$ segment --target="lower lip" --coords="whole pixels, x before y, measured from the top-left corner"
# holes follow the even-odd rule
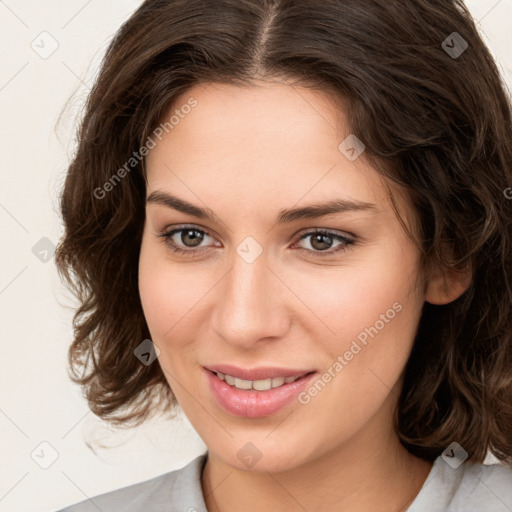
[[[242,390],[229,385],[215,374],[210,371],[205,369],[213,395],[221,407],[228,412],[237,416],[253,418],[269,416],[275,413],[292,402],[314,377],[315,373],[308,374],[291,383],[285,384],[279,387],[264,391],[246,390]]]

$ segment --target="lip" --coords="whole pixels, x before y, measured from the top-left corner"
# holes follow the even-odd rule
[[[269,416],[277,412],[285,407],[295,400],[300,393],[310,382],[317,372],[306,374],[295,381],[266,391],[246,390],[242,390],[229,385],[218,377],[213,371],[203,368],[208,383],[213,396],[221,407],[227,412],[239,417],[252,418],[257,418]],[[277,369],[270,369],[265,369],[267,376],[269,371],[273,372]],[[253,378],[247,380],[261,380],[258,378]],[[286,376],[281,373],[274,376]],[[230,375],[237,376],[227,372]]]
[[[221,364],[217,365],[212,365],[204,368],[212,372],[218,372],[230,375],[236,378],[248,380],[264,380],[269,378],[282,377],[299,377],[315,371],[314,369],[297,369],[281,367],[260,367],[252,369],[245,369],[227,364]]]

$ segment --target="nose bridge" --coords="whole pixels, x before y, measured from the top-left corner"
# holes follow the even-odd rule
[[[269,262],[265,252],[255,253],[255,246],[247,245],[241,243],[233,256],[231,269],[224,278],[219,297],[213,313],[212,326],[217,333],[228,342],[248,347],[261,338],[282,336],[286,327],[286,321],[283,308],[278,303],[282,295],[276,288],[279,284],[277,279],[267,266]]]

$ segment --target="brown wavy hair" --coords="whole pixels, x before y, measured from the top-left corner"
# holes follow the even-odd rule
[[[215,82],[245,86],[259,77],[292,79],[297,85],[335,92],[349,106],[347,115],[352,131],[366,146],[365,155],[379,172],[408,190],[417,215],[424,264],[434,264],[446,269],[472,268],[472,283],[463,295],[445,306],[425,304],[412,351],[405,368],[403,388],[396,411],[395,427],[402,443],[411,453],[431,462],[454,440],[468,452],[470,461],[483,462],[488,449],[505,464],[512,464],[512,188],[512,141],[511,100],[498,69],[462,0],[215,0],[146,0],[119,29],[109,46],[94,85],[88,97],[78,134],[78,146],[67,173],[59,204],[65,229],[56,251],[57,270],[80,301],[73,320],[74,338],[68,354],[72,380],[80,384],[94,414],[118,426],[135,426],[157,412],[173,411],[177,403],[159,364],[142,365],[133,350],[150,336],[138,293],[138,261],[145,214],[146,173],[143,158],[125,167],[169,110],[175,98],[197,83]],[[459,36],[468,44],[461,55],[450,54],[449,48],[461,48]],[[124,165],[125,173],[112,187],[106,185]]]

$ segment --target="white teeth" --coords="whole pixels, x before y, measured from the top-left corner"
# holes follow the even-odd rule
[[[259,391],[263,391],[268,390],[272,388],[272,380],[270,377],[269,379],[263,380],[258,380],[253,382],[251,387],[255,390]]]
[[[244,390],[251,389],[252,389],[252,381],[236,378],[235,379],[235,387],[241,389],[246,389]]]
[[[275,377],[277,378],[272,378],[272,388],[282,386],[284,383],[284,377]]]
[[[236,378],[232,376],[218,372],[217,371],[217,376],[231,386],[233,386],[239,389],[263,391],[279,387],[285,384],[293,382],[301,377],[278,377],[254,381]]]

